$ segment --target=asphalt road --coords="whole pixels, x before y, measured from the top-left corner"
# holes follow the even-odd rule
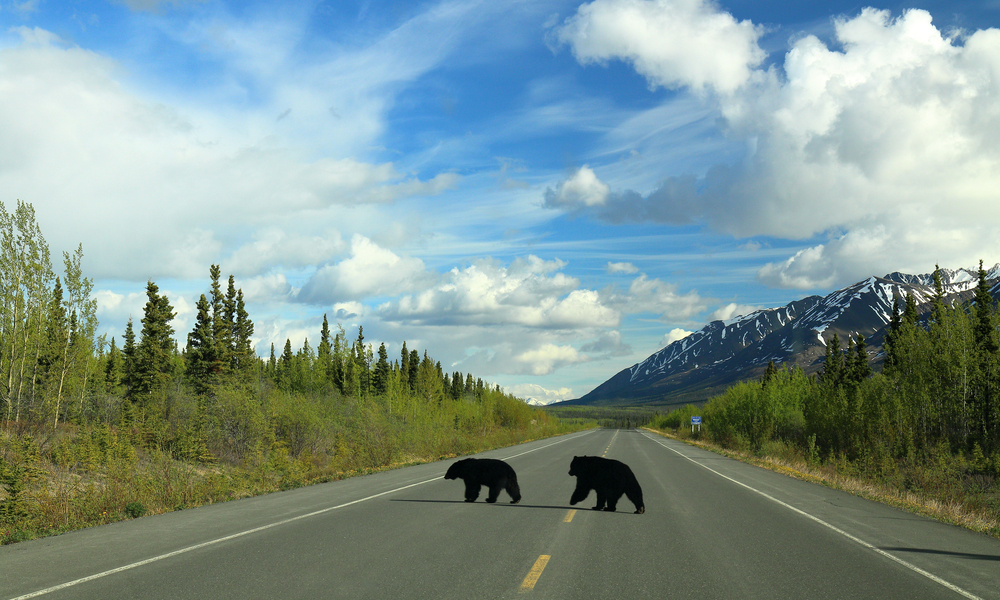
[[[524,499],[514,506],[503,491],[497,504],[463,502],[463,482],[442,479],[450,460],[196,509],[154,516],[0,548],[0,599],[15,598],[382,598],[491,598],[602,599],[615,598],[869,598],[888,599],[1000,598],[1000,541],[735,461],[648,433],[631,430],[597,430],[533,442],[476,456],[505,459],[516,470]],[[646,512],[640,516],[623,496],[615,513],[592,511],[594,495],[575,507],[568,504],[576,480],[567,473],[573,455],[604,455],[630,464],[643,489]]]

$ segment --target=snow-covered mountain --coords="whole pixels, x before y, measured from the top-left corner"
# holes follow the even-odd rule
[[[846,347],[848,335],[864,334],[869,355],[878,363],[885,330],[891,318],[894,297],[899,297],[901,306],[906,295],[912,292],[922,313],[927,311],[934,292],[933,274],[911,275],[896,272],[880,277],[872,277],[822,297],[810,296],[781,307],[761,310],[725,321],[714,321],[685,338],[675,341],[636,365],[622,371],[581,398],[565,404],[631,405],[642,404],[668,405],[703,401],[738,381],[759,377],[769,361],[799,365],[809,374],[822,367],[826,341],[836,332]],[[940,271],[945,294],[952,300],[970,299],[978,281],[976,268]],[[1000,263],[987,273],[995,298],[1000,291],[1000,268]]]

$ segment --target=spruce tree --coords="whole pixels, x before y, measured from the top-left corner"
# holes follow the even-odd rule
[[[372,385],[374,393],[378,395],[384,395],[388,391],[390,372],[390,367],[388,361],[387,351],[384,343],[381,343],[378,352],[378,359],[376,363],[372,377]]]
[[[189,378],[193,383],[196,393],[203,394],[207,393],[212,385],[214,376],[218,372],[219,363],[215,354],[216,348],[214,344],[212,322],[210,314],[211,306],[206,297],[203,293],[196,304],[197,314],[194,329],[188,334],[186,359],[187,365],[186,371]]]
[[[152,394],[163,386],[172,375],[172,361],[175,344],[172,338],[174,331],[170,323],[175,315],[166,295],[160,295],[158,286],[150,280],[147,284],[147,302],[144,308],[140,338],[136,354],[136,394],[140,402],[145,403]]]
[[[330,329],[326,314],[324,314],[320,338],[320,342],[317,351],[317,370],[321,385],[326,385],[332,382],[333,378],[333,347],[330,338]]]
[[[821,378],[824,383],[833,387],[838,387],[842,385],[844,368],[843,365],[843,356],[841,352],[839,337],[835,332],[831,339],[827,341],[825,362]]]
[[[135,394],[138,387],[137,372],[136,367],[137,351],[132,318],[130,317],[127,323],[125,333],[123,337],[124,341],[122,351],[122,384],[125,389],[125,399],[133,403],[136,402]]]
[[[410,358],[406,343],[407,342],[403,341],[401,350],[400,369],[401,377],[407,388],[412,391],[412,388],[409,383],[409,370]]]
[[[231,365],[234,372],[247,372],[255,362],[254,350],[252,340],[254,325],[246,308],[242,289],[238,289],[236,293],[235,319],[232,324],[233,328],[233,357]]]

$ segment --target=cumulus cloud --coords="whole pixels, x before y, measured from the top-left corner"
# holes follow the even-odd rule
[[[568,345],[559,346],[549,343],[523,353],[517,356],[516,360],[521,366],[522,373],[540,376],[550,374],[559,367],[587,361],[587,357]]]
[[[435,286],[416,294],[404,296],[397,301],[380,307],[379,312],[383,319],[401,322],[433,324],[499,326],[518,326],[549,329],[566,329],[617,326],[622,316],[618,311],[605,305],[597,291],[579,288],[579,280],[557,271],[566,265],[560,261],[545,261],[532,255],[516,259],[507,267],[494,260],[482,259],[463,269],[454,268]]]
[[[734,303],[730,303],[712,312],[709,316],[710,321],[720,320],[724,321],[735,317],[748,314],[760,309],[760,307],[751,306]]]
[[[607,198],[610,190],[609,186],[599,180],[593,170],[585,164],[569,178],[559,184],[556,190],[550,188],[545,191],[545,206],[550,207],[561,207],[572,208],[578,206],[590,207],[603,204]]]
[[[890,12],[866,8],[856,15],[834,19],[834,37],[828,44],[812,34],[795,39],[780,65],[765,70],[752,60],[737,61],[751,69],[743,76],[727,78],[728,86],[711,84],[718,93],[705,100],[714,104],[731,139],[743,139],[750,151],[740,163],[714,165],[703,176],[674,175],[652,192],[613,191],[591,212],[609,222],[653,221],[673,224],[703,222],[718,231],[741,237],[763,235],[789,239],[829,238],[783,261],[772,262],[761,270],[757,279],[769,285],[804,289],[846,284],[879,271],[902,269],[926,270],[928,264],[973,264],[979,257],[994,262],[1000,253],[993,224],[1000,218],[1000,139],[993,133],[1000,130],[1000,29],[977,30],[961,38],[944,36],[933,24],[929,12],[911,9],[893,18]],[[693,59],[694,76],[679,70],[659,58],[663,50],[641,44],[615,46],[596,33],[606,27],[642,19],[667,39],[675,24],[661,22],[669,3],[661,2],[599,0],[583,7],[559,34],[584,65],[600,56],[630,60],[652,85],[682,85],[699,91],[713,82],[716,72]],[[706,3],[688,1],[685,5],[724,20],[728,15]],[[693,26],[699,19],[678,8],[672,13]],[[599,42],[603,55],[589,48]]]
[[[620,331],[616,330],[612,330],[603,333],[595,340],[580,347],[580,351],[590,355],[604,358],[609,357],[628,356],[632,354],[632,348],[623,341]]]
[[[350,256],[338,263],[320,268],[302,288],[297,297],[300,301],[316,304],[322,304],[384,296],[394,297],[424,287],[435,279],[435,275],[427,271],[422,260],[412,257],[401,257],[389,250],[381,247],[362,235],[356,233],[352,238]]]
[[[693,333],[692,331],[688,331],[680,328],[674,328],[662,337],[659,344],[660,347],[665,347],[674,342],[685,338]]]
[[[632,263],[626,262],[614,262],[616,263],[609,262],[606,269],[609,274],[633,274],[639,271]]]
[[[738,21],[729,14],[718,10],[713,3],[702,0],[597,0],[579,7],[578,11],[554,31],[558,41],[569,45],[580,63],[605,63],[612,59],[626,60],[653,85],[670,88],[689,87],[699,90],[709,88],[724,93],[731,93],[747,82],[753,69],[763,61],[767,54],[756,44],[763,30],[748,21]]]
[[[621,292],[614,288],[604,290],[603,295],[607,304],[627,314],[650,313],[659,314],[662,319],[668,321],[682,321],[687,320],[704,311],[709,303],[714,301],[709,298],[702,298],[695,290],[682,294],[677,292],[677,286],[657,279],[649,279],[644,273],[632,281],[627,292]]]
[[[260,228],[265,238],[250,246],[233,251],[235,260],[248,273],[274,265],[267,257],[267,236],[276,223],[293,222],[305,229],[330,209],[385,204],[405,197],[435,195],[455,186],[459,176],[446,172],[424,179],[400,172],[393,163],[371,163],[348,157],[334,157],[299,146],[293,150],[272,134],[274,119],[262,111],[233,116],[223,111],[211,113],[197,107],[165,104],[130,86],[128,76],[117,62],[94,52],[75,47],[44,29],[21,27],[13,30],[20,41],[0,49],[0,138],[5,142],[0,149],[0,186],[35,206],[40,221],[46,223],[46,238],[56,247],[74,247],[83,242],[92,276],[143,281],[152,274],[149,265],[156,265],[156,277],[196,278],[221,253],[232,247],[234,231]],[[314,236],[307,234],[304,243],[290,238],[300,233],[286,228],[285,249],[312,243]],[[330,254],[324,242],[318,250]],[[112,231],[115,243],[106,242]]]

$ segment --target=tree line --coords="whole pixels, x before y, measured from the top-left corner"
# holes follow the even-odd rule
[[[762,379],[738,384],[707,403],[703,411],[708,435],[722,444],[759,451],[771,441],[791,443],[816,458],[825,456],[893,472],[898,464],[944,455],[968,457],[970,469],[1000,474],[1000,341],[997,303],[990,293],[990,283],[980,261],[974,297],[968,301],[948,301],[938,267],[934,271],[934,295],[922,311],[913,296],[896,297],[883,346],[883,369],[874,373],[864,336],[850,335],[845,349],[836,333],[827,340],[824,365],[818,376],[806,376],[800,368],[782,369],[770,364]]]
[[[501,431],[525,431],[534,424],[547,424],[547,415],[469,373],[448,372],[424,350],[409,349],[404,341],[399,357],[391,361],[384,342],[376,349],[365,340],[362,326],[351,340],[339,324],[332,329],[325,315],[315,348],[307,340],[296,350],[288,339],[279,355],[272,344],[268,358],[258,357],[253,344],[254,324],[232,274],[224,280],[219,265],[209,267],[210,287],[197,299],[195,323],[180,345],[172,325],[176,311],[154,281],[148,281],[141,321],[128,320],[121,341],[96,334],[98,324],[92,279],[82,275],[82,246],[63,256],[63,270],[57,275],[31,205],[20,201],[11,214],[0,204],[0,415],[8,435],[34,430],[40,451],[51,450],[64,436],[63,424],[83,430],[100,425],[127,433],[136,449],[158,449],[179,459],[206,462],[224,460],[236,464],[266,460],[275,453],[285,453],[292,459],[347,468],[385,464],[404,454],[447,453],[473,447]],[[0,460],[13,455],[0,446]]]

